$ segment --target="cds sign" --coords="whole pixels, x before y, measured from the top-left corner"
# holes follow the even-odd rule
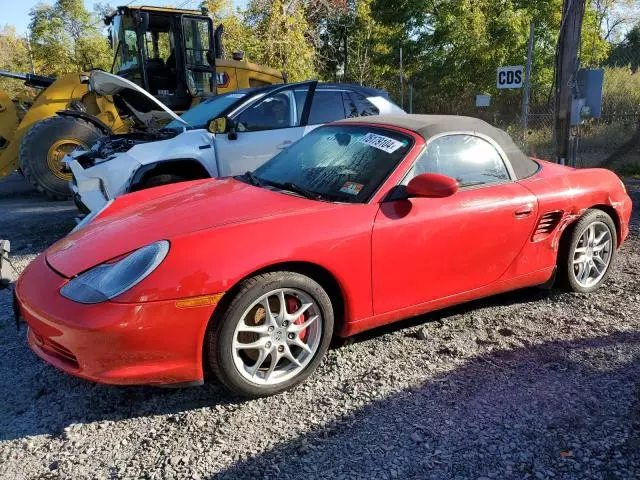
[[[497,89],[518,89],[522,87],[523,81],[523,66],[504,66],[497,69]]]

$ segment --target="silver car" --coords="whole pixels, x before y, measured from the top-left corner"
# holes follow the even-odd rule
[[[147,132],[108,136],[88,150],[76,151],[66,157],[66,162],[73,175],[71,186],[77,206],[85,213],[94,214],[105,206],[110,200],[127,193],[164,184],[210,177],[230,176],[254,170],[280,151],[320,125],[345,118],[405,112],[390,100],[385,91],[355,85],[310,81],[305,82],[240,90],[205,100],[179,117],[170,111],[173,119],[166,127],[151,134]],[[122,88],[135,89],[135,85],[123,79]]]

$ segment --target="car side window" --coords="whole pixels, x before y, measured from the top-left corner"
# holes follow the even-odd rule
[[[286,92],[282,92],[277,94],[264,98],[241,113],[237,118],[237,129],[240,131],[256,131],[273,129],[290,127],[294,126],[292,119],[292,114],[293,110],[292,103]]]
[[[309,125],[323,124],[343,119],[345,118],[345,111],[341,91],[333,90],[326,90],[316,89],[312,103],[308,121]]]
[[[360,116],[358,108],[354,99],[349,92],[342,92],[344,106],[346,118],[358,117]]]
[[[267,95],[243,111],[235,118],[237,125],[237,130],[243,132],[259,131],[284,128],[296,127],[300,126],[302,111],[308,91],[308,87],[299,87],[294,91],[290,90],[280,91],[274,94]]]
[[[357,113],[354,115],[347,115],[350,116],[364,116],[379,115],[379,109],[368,100],[367,98],[360,94],[354,91],[346,93],[350,98],[351,105],[353,105],[354,111]],[[349,110],[346,111],[349,113]]]
[[[456,134],[443,136],[427,142],[427,148],[413,166],[403,183],[406,184],[414,176],[424,173],[440,173],[456,179],[460,187],[482,185],[502,182],[510,179],[505,163],[496,149],[491,143],[479,137],[471,135]]]

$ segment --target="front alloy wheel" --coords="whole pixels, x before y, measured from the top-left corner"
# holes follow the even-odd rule
[[[270,395],[287,389],[301,382],[315,370],[327,349],[333,329],[333,312],[330,299],[322,287],[311,278],[292,272],[270,272],[245,281],[220,318],[213,318],[207,337],[207,352],[210,365],[222,383],[237,393],[252,397]]]
[[[322,335],[322,317],[320,309],[314,300],[303,291],[289,288],[281,288],[264,294],[246,310],[236,328],[232,347],[235,366],[243,377],[250,382],[260,385],[275,385],[294,377],[302,371],[314,356],[318,349]]]

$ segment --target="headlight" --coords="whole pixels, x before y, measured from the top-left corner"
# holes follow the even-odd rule
[[[169,250],[169,241],[163,240],[148,245],[137,250],[118,261],[113,263],[100,265],[89,270],[74,278],[60,289],[61,295],[76,302],[87,304],[93,304],[103,302],[113,298],[125,292],[140,282],[155,270],[165,258]]]

